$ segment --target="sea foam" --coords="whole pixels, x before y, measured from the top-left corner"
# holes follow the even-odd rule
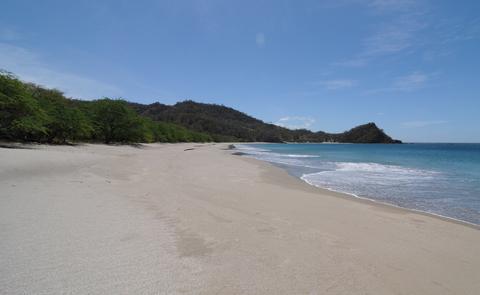
[[[300,178],[311,185],[381,202],[465,221],[480,225],[480,145],[460,145],[431,144],[397,145],[366,145],[350,144],[346,145],[296,144],[260,144],[258,145],[237,145],[238,149],[246,156],[269,162],[284,168],[291,174]]]

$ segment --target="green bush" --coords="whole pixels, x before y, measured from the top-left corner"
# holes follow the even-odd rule
[[[32,141],[41,140],[48,132],[46,125],[48,117],[44,110],[40,108],[38,101],[31,97],[31,93],[27,85],[15,78],[12,74],[3,72],[0,75],[0,138],[4,138],[9,140]]]
[[[138,115],[125,100],[107,98],[91,101],[77,101],[65,98],[62,92],[54,89],[46,89],[37,85],[22,82],[10,73],[4,71],[0,73],[0,139],[15,141],[30,141],[62,144],[74,141],[100,141],[106,143],[175,142],[211,141],[211,137],[170,123],[155,122],[148,118]]]

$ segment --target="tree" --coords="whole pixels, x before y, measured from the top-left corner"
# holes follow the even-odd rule
[[[88,139],[93,129],[93,128],[85,115],[78,107],[70,105],[68,100],[64,97],[62,92],[54,89],[44,89],[34,85],[34,92],[33,96],[37,99],[40,105],[45,111],[48,116],[46,125],[47,129],[46,141],[50,143],[64,143],[68,140],[74,141],[80,139]]]
[[[4,71],[0,73],[0,137],[11,140],[32,141],[38,141],[47,134],[47,129],[45,125],[48,119],[47,114],[41,109],[36,100],[32,98],[31,93],[27,86],[10,73]]]
[[[0,138],[9,140],[32,141],[64,144],[68,141],[86,140],[91,141],[101,140],[106,143],[117,142],[158,142],[210,141],[211,137],[202,133],[194,132],[171,123],[155,122],[151,119],[140,115],[125,101],[121,100],[104,99],[93,101],[83,101],[67,99],[61,91],[54,89],[49,89],[30,83],[24,83],[10,73],[0,71]]]
[[[92,109],[94,129],[95,134],[106,143],[117,142],[144,142],[146,129],[145,125],[133,109],[132,110],[124,100],[114,100],[107,98],[103,99],[92,102]]]

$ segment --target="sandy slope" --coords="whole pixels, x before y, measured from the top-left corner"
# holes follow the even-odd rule
[[[33,149],[0,149],[0,294],[45,294],[64,293],[87,294],[170,294],[174,293],[203,294],[443,294],[477,294],[480,289],[480,233],[478,229],[407,211],[355,200],[311,187],[267,164],[232,155],[221,145],[180,144],[176,145],[149,145],[143,148],[88,145],[77,147],[37,147]]]

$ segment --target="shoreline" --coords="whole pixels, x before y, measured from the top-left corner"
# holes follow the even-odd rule
[[[430,212],[417,209],[404,207],[397,205],[385,202],[380,201],[370,198],[366,197],[362,197],[355,194],[346,192],[338,191],[332,189],[326,188],[309,183],[308,181],[300,178],[301,180],[310,185],[322,190],[344,195],[343,197],[358,201],[363,201],[371,203],[378,205],[390,207],[401,210],[405,210],[413,213],[422,215],[441,219],[441,220],[470,227],[475,229],[480,230],[480,225],[459,219],[438,214]]]
[[[332,196],[353,201],[367,204],[375,206],[386,207],[390,209],[403,210],[411,213],[439,219],[440,220],[456,224],[465,226],[473,229],[480,230],[480,225],[451,217],[420,210],[411,208],[404,207],[389,203],[376,200],[371,198],[358,196],[352,193],[344,192],[331,189],[323,187],[313,184],[309,183],[308,181],[290,174],[287,170],[270,162],[258,159],[248,156],[248,154],[238,154],[232,153],[233,156],[237,156],[245,159],[249,159],[267,165],[267,169],[279,169],[285,172],[288,176],[300,181],[301,183],[313,188],[317,189],[319,194],[328,194]]]
[[[287,169],[282,167],[274,162],[270,162],[266,160],[257,159],[249,154],[237,149],[237,152],[232,153],[232,155],[243,157],[266,163],[272,167],[278,168],[287,172],[288,175],[296,179],[298,179],[309,186],[314,187],[322,191],[322,193],[333,193],[343,198],[347,198],[356,201],[362,201],[378,205],[391,207],[402,210],[407,210],[407,211],[423,215],[441,219],[442,220],[451,222],[467,226],[475,229],[480,230],[480,224],[470,222],[456,218],[443,215],[418,209],[405,207],[398,205],[390,203],[377,200],[372,197],[362,197],[352,193],[341,191],[336,190],[320,186],[309,182],[302,177],[298,177],[289,173]],[[248,146],[250,144],[269,144],[267,143],[261,143],[255,142],[253,143],[232,143],[235,144],[243,144]],[[233,152],[236,149],[232,149]]]
[[[480,236],[478,228],[433,216],[357,198],[310,185],[281,168],[260,160],[244,157],[234,157],[226,144],[185,144],[148,144],[141,147],[97,145],[67,146],[41,146],[31,149],[0,149],[0,262],[0,293],[23,293],[130,294],[134,293],[207,294],[223,293],[234,294],[356,294],[476,294],[480,286],[477,276],[480,266],[478,251]]]
[[[480,231],[480,225],[459,219],[439,214],[434,213],[412,208],[404,207],[386,202],[379,201],[368,197],[362,197],[352,193],[345,192],[323,187],[310,183],[301,177],[297,177],[289,173],[288,170],[268,161],[255,158],[246,153],[240,151],[236,148],[231,148],[228,146],[237,144],[241,145],[258,144],[272,144],[267,142],[229,142],[227,143],[156,143],[162,145],[173,145],[177,144],[184,145],[193,144],[193,147],[199,147],[203,145],[223,145],[225,146],[224,150],[231,151],[231,155],[239,157],[243,159],[250,159],[259,163],[267,164],[268,168],[281,169],[279,170],[285,171],[288,176],[300,181],[302,183],[319,190],[319,193],[328,194],[330,193],[334,196],[360,202],[366,202],[367,204],[383,206],[401,210],[405,210],[409,212],[439,219],[445,221],[466,226]],[[89,145],[93,145],[117,147],[130,147],[141,148],[143,145],[148,146],[148,144],[110,144],[106,145],[101,143],[81,143],[70,145],[56,145],[36,143],[6,142],[0,142],[0,149],[32,149],[48,147],[79,147]],[[295,144],[295,142],[289,142],[289,144]],[[340,144],[350,144],[348,143],[337,143]],[[302,144],[311,144],[309,143],[299,143]],[[314,145],[319,143],[310,143]],[[412,143],[404,143],[408,145]],[[424,144],[422,143],[414,143],[417,144]]]

